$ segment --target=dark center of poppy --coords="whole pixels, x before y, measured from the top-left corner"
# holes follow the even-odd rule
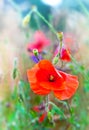
[[[54,76],[52,75],[49,76],[49,81],[53,82],[54,80]]]

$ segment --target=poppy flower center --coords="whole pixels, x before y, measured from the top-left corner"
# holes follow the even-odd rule
[[[49,81],[53,82],[54,80],[54,76],[52,75],[49,76]]]

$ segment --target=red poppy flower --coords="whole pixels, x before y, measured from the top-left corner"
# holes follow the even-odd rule
[[[69,62],[71,61],[70,53],[69,49],[67,49],[63,47],[61,50],[60,56],[61,60],[63,60]]]
[[[44,112],[39,118],[39,123],[43,122],[47,115],[47,112]]]
[[[45,104],[41,103],[43,104],[41,104],[38,106],[34,106],[33,109],[34,111],[39,113],[40,112],[45,110]]]
[[[54,67],[51,63],[50,61],[46,60],[42,60],[38,62],[33,68],[28,70],[27,73],[28,78],[30,85],[31,88],[33,92],[39,95],[46,95],[50,93],[52,90],[54,93],[55,97],[61,100],[65,100],[71,98],[74,94],[76,91],[78,87],[78,81],[77,76],[75,76],[65,73],[61,71],[59,71],[56,69]]]
[[[39,117],[39,121],[38,119],[39,123],[43,122],[46,117],[47,117],[47,113],[45,109],[45,105],[43,104],[42,104],[38,106],[34,106],[33,109],[35,112],[40,113],[41,111],[41,115]]]
[[[35,35],[34,36],[35,41],[31,43],[28,44],[27,48],[28,52],[29,50],[38,49],[39,52],[41,52],[45,46],[48,46],[50,42],[48,38],[47,39],[43,32],[39,31],[36,31]]]
[[[33,109],[34,111],[39,113],[40,111],[39,107],[38,106],[34,106]]]
[[[70,50],[64,47],[63,46],[60,53],[60,57],[59,58],[64,61],[70,62],[71,61]],[[55,56],[59,53],[58,50],[59,52],[59,47],[58,46],[55,52],[54,51],[54,56]]]

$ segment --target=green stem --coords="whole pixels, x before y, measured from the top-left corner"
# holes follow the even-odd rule
[[[40,12],[36,11],[35,11],[38,16],[45,22],[52,31],[54,33],[59,40],[57,33],[57,32],[49,22],[42,16]]]
[[[49,94],[46,99],[47,107],[47,112],[49,112]]]
[[[72,60],[72,61],[76,66],[81,67],[81,63],[80,65],[78,61],[76,61],[76,59],[72,56],[70,54],[70,56]],[[80,74],[83,74],[84,78],[88,81],[89,79],[89,75],[88,77],[87,72],[88,71],[84,70],[80,72],[82,73]]]
[[[68,101],[66,101],[67,107],[69,111],[71,118],[73,116],[72,113],[70,105]]]
[[[59,52],[61,52],[62,47],[63,43],[63,41],[60,41],[60,48]]]
[[[30,122],[25,128],[26,129],[30,127],[31,125],[37,121],[38,121],[38,117],[37,117],[32,120]]]
[[[65,102],[67,101],[64,101],[56,99],[57,102],[63,104],[65,107],[67,103]]]
[[[16,3],[12,0],[8,0],[9,2],[20,15],[22,18],[22,12],[21,14],[22,11],[21,10]]]
[[[59,107],[52,102],[48,101],[50,102],[48,103],[54,107],[59,110]],[[64,113],[62,112],[63,115],[66,120],[66,117]]]
[[[49,104],[57,108],[58,108],[53,102],[49,102]]]
[[[83,11],[88,17],[89,19],[89,12],[88,11],[81,0],[78,0],[79,5],[80,5],[83,10]]]
[[[40,30],[41,29],[40,24],[40,22],[37,16],[38,15],[34,15],[35,21],[36,19],[37,28]]]

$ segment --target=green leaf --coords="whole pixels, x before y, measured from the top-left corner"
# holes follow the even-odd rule
[[[17,75],[17,68],[14,68],[13,72],[12,76],[13,74],[13,79],[16,79]]]
[[[63,119],[65,117],[64,114],[63,110],[62,110],[58,107],[56,105],[54,106],[53,106],[51,111],[52,115],[56,114],[60,115],[60,119]]]

